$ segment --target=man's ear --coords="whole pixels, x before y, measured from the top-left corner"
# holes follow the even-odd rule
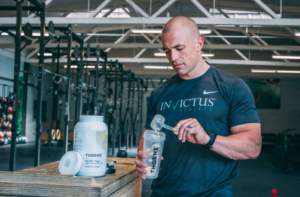
[[[204,39],[202,37],[198,37],[197,40],[197,45],[196,43],[197,51],[197,52],[201,52],[202,49],[204,44]]]

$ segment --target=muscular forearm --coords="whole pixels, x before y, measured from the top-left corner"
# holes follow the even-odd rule
[[[250,123],[248,124],[243,124],[231,127],[230,129],[231,135],[225,137],[218,135],[215,140],[214,144],[212,146],[211,150],[225,157],[236,160],[249,159],[255,159],[259,155],[261,147],[261,125],[258,123]],[[176,136],[177,134],[179,139],[183,142],[188,141],[195,144],[205,145],[209,142],[210,138],[208,134],[204,130],[197,120],[192,118],[190,119],[182,120],[174,127],[173,132]]]
[[[261,147],[261,139],[251,139],[252,135],[246,132],[242,132],[225,137],[221,136],[217,136],[217,137],[214,144],[213,143],[213,147],[211,150],[225,157],[236,160],[240,160],[253,159],[257,158],[260,153]]]

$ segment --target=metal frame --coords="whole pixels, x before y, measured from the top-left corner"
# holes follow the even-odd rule
[[[57,51],[56,53],[52,51],[51,52],[53,55],[52,61],[52,65],[56,64],[55,63],[55,59],[57,58],[57,72],[52,71],[52,72],[47,71],[47,73],[49,73],[56,76],[60,76],[64,78],[65,84],[65,98],[64,121],[64,140],[63,144],[65,154],[68,150],[68,140],[69,124],[70,118],[69,109],[70,97],[70,93],[71,69],[70,71],[71,63],[71,56],[72,42],[73,38],[76,42],[82,42],[83,39],[77,36],[72,30],[72,25],[68,25],[67,27],[55,27],[56,30],[59,30],[65,34],[67,36],[54,36],[54,37],[58,42],[58,46],[56,47]],[[53,82],[52,96],[51,109],[55,109],[54,110],[50,116],[50,121],[48,133],[48,157],[51,157],[51,134],[53,127],[53,120],[56,119],[56,108],[58,85]],[[59,70],[60,56],[64,55],[59,51],[63,48],[60,47],[60,40],[62,39],[66,39],[67,41],[67,45],[68,47],[66,48],[67,52],[66,54],[67,56],[67,72],[65,77],[64,77],[59,74]],[[48,51],[50,47],[46,47],[45,50]]]
[[[75,125],[79,120],[79,118],[81,114],[82,102],[82,86],[83,88],[82,76],[84,65],[85,64],[94,63],[96,64],[95,69],[90,71],[95,74],[94,81],[94,86],[92,86],[88,85],[93,88],[94,88],[93,105],[93,114],[96,115],[99,113],[97,112],[98,106],[97,108],[98,100],[98,95],[100,95],[103,97],[102,101],[102,105],[103,113],[105,109],[106,111],[106,93],[107,95],[106,86],[107,79],[106,78],[106,74],[104,74],[103,75],[103,92],[102,94],[98,94],[99,79],[101,75],[99,75],[99,71],[100,59],[101,57],[104,61],[100,62],[102,63],[102,73],[106,73],[107,55],[107,53],[102,50],[98,44],[98,46],[94,48],[90,48],[91,52],[93,52],[95,56],[96,56],[95,61],[89,61],[88,59],[83,61],[83,54],[84,48],[82,43],[81,47],[80,60],[71,60],[71,64],[73,65],[75,64],[79,65],[77,75],[77,97],[76,101],[75,120]],[[107,122],[106,114],[103,114],[104,118],[104,122]]]
[[[24,81],[23,88],[23,99],[22,103],[23,101],[22,110],[22,126],[21,131],[23,136],[27,135],[26,134],[26,127],[27,111],[27,104],[28,88],[28,73],[25,73],[28,72],[29,72],[29,65],[28,63],[24,63],[24,71],[26,71],[24,74],[24,78],[23,83]]]
[[[164,17],[150,18],[146,17],[116,18],[118,19],[112,18],[75,18],[53,17],[47,17],[46,22],[52,21],[56,24],[63,25],[69,24],[88,25],[86,24],[93,25],[91,24],[98,25],[134,25],[138,24],[157,25],[163,25],[168,22],[172,18],[168,17]],[[232,25],[232,24],[236,25],[259,26],[293,26],[298,27],[300,23],[300,19],[257,19],[237,19],[217,18],[195,17],[191,17],[196,23],[198,25]],[[23,24],[29,23],[34,24],[38,24],[39,20],[35,18],[22,17]],[[2,24],[13,24],[16,19],[15,17],[1,17],[1,20],[3,20]]]
[[[16,35],[10,32],[9,34],[15,37],[16,48],[15,59],[15,69],[14,84],[19,83],[19,72],[23,72],[27,75],[30,74],[34,76],[38,77],[38,86],[24,82],[21,84],[30,85],[38,88],[36,119],[36,132],[35,153],[34,166],[40,165],[40,137],[42,126],[41,118],[42,98],[43,76],[44,72],[56,75],[60,74],[43,69],[44,63],[44,58],[45,46],[49,41],[45,42],[45,5],[43,4],[41,10],[37,13],[41,19],[41,27],[32,27],[32,29],[40,29],[40,33],[41,35],[40,39],[39,48],[40,54],[38,64],[38,74],[30,73],[26,70],[24,71],[20,70],[20,52],[26,45],[22,49],[20,48],[22,39],[21,38],[21,30],[22,26],[20,20],[17,21],[17,26],[1,26],[0,30],[1,29],[7,31],[10,29],[16,29]],[[70,25],[67,27],[57,27],[54,29],[59,30],[68,36],[58,36],[54,38],[59,39],[68,39],[68,70],[67,77],[63,77],[67,81],[66,85],[66,89],[67,95],[66,94],[65,116],[65,133],[64,146],[65,152],[67,152],[68,134],[69,112],[69,92],[70,76],[71,54],[71,50],[70,52],[73,37],[76,42],[83,42],[83,38],[81,38],[75,34],[72,30],[72,26]],[[12,127],[12,136],[10,168],[11,171],[14,171],[15,167],[15,132],[13,131],[17,130],[17,126],[13,126],[16,124],[13,118]],[[51,156],[51,129],[48,132],[48,143],[49,147],[48,152],[48,156]],[[18,86],[14,85],[14,92],[16,92],[13,97],[18,98]],[[17,5],[17,14],[22,14],[22,7],[20,3],[20,9]],[[35,5],[39,5],[39,2],[33,1]],[[59,66],[59,57],[57,63]],[[52,122],[50,127],[52,128]]]
[[[274,51],[272,50],[281,51],[299,51],[300,47],[295,45],[245,45],[233,44],[229,45],[223,44],[208,44],[208,43],[203,46],[204,51],[205,50],[233,50],[238,49],[236,50],[240,50],[267,51]],[[101,43],[101,47],[103,48],[120,49],[134,49],[138,48],[149,49],[158,49],[162,47],[163,46],[159,43],[122,43],[117,44],[111,43]],[[4,44],[0,44],[0,48],[14,48],[14,44],[10,44],[2,43]],[[39,44],[32,44],[32,45],[25,47],[30,49],[37,48]],[[47,46],[55,48],[56,44],[52,43],[54,44],[49,43]],[[91,47],[95,47],[99,44],[95,43],[91,43],[90,45]],[[61,47],[67,47],[67,43],[61,43]],[[259,37],[261,36],[255,36],[256,39],[263,39]],[[28,62],[33,62],[31,61],[35,59],[27,59]],[[254,34],[256,33],[249,32],[249,33]],[[65,60],[61,62],[66,62],[66,60]]]
[[[22,36],[21,38],[22,24],[22,14],[23,8],[21,0],[16,0],[16,6],[1,6],[0,10],[4,10],[8,11],[12,10],[16,10],[16,26],[10,27],[1,26],[2,31],[5,27],[9,34],[15,38],[15,52],[14,75],[14,91],[13,95],[14,99],[13,106],[13,111],[12,130],[10,158],[9,171],[15,171],[16,155],[16,134],[18,130],[18,126],[17,122],[18,116],[18,110],[19,84],[19,78],[21,58],[21,50],[27,46],[25,44],[21,49]],[[42,86],[42,82],[43,76],[42,74],[44,62],[44,44],[45,22],[45,5],[43,2],[42,4],[35,0],[28,0],[35,6],[25,7],[24,6],[24,10],[29,10],[33,12],[39,16],[40,31],[41,35],[40,40],[40,55],[39,60],[38,87],[37,85],[38,91],[37,114],[36,125],[36,141],[35,167],[38,163],[40,150],[36,148],[39,147],[39,143],[41,130],[41,106]],[[10,29],[16,29],[16,34],[9,32]]]
[[[165,4],[157,3],[158,7],[150,17],[143,9],[131,0],[124,0],[135,10],[137,17],[125,18],[109,18],[105,17],[101,18],[95,18],[95,16],[111,3],[113,8],[114,7],[119,4],[109,0],[105,0],[97,7],[93,14],[92,14],[87,18],[78,18],[50,17],[46,21],[51,20],[55,22],[55,24],[82,24],[105,25],[103,24],[112,25],[124,25],[128,24],[133,25],[143,25],[143,27],[157,25],[164,25],[171,17],[157,17],[162,13],[169,8],[175,9],[173,4],[177,0],[170,0]],[[251,27],[252,26],[259,26],[268,27],[272,26],[283,27],[286,29],[288,35],[298,42],[300,43],[300,38],[295,36],[293,31],[290,27],[294,26],[298,27],[300,23],[300,19],[296,18],[282,18],[278,15],[267,5],[260,0],[253,0],[259,7],[274,19],[252,19],[220,18],[216,18],[208,12],[207,8],[201,4],[209,5],[209,1],[201,1],[201,3],[197,0],[185,1],[191,3],[203,13],[205,17],[193,17],[192,19],[199,25],[208,25],[212,26],[216,29],[226,28],[224,27],[219,27],[216,25],[230,25]],[[235,50],[245,61],[246,66],[248,59],[239,50],[247,50],[248,45],[240,46],[228,45],[228,49],[224,46],[219,47],[223,49]],[[280,48],[275,46],[268,46],[264,45],[250,46],[250,50],[261,50],[257,48],[265,50],[279,51]],[[120,45],[116,40],[115,45],[106,43],[102,45],[102,48],[120,48],[137,48],[136,46]],[[128,62],[141,62],[142,59],[138,58],[145,50],[145,48],[151,47],[155,47],[154,45],[150,46],[146,44],[141,44],[142,51],[138,53],[135,60],[125,60]],[[32,14],[30,17],[23,17],[23,23],[29,22],[32,24],[38,24],[39,22],[37,18],[32,18]],[[231,5],[238,9],[238,7],[248,7],[252,9],[256,9],[256,5],[252,3],[242,3],[238,5]],[[14,23],[15,19],[10,17],[1,17],[2,20],[2,24],[10,24]],[[93,26],[89,31],[95,32],[112,27],[97,27]],[[223,2],[218,2],[219,6],[228,6]],[[218,46],[210,46],[209,49],[218,48]],[[92,36],[87,36],[84,41],[86,41]],[[289,51],[288,47],[280,50]],[[266,64],[272,65],[272,61],[270,61]],[[290,64],[281,64],[284,66],[290,66]],[[50,3],[52,0],[47,0],[46,3]],[[289,7],[291,9],[296,12],[295,8]],[[218,6],[213,7],[219,10]],[[27,60],[32,61],[28,56]],[[151,59],[147,63],[153,62]],[[280,9],[282,10],[282,5],[280,5]],[[208,45],[203,47],[207,49]],[[277,6],[273,6],[274,10]],[[180,13],[178,9],[176,13]],[[157,44],[157,48],[161,48]],[[184,1],[177,1],[182,3]],[[254,40],[249,37],[250,40]],[[291,47],[293,51],[293,46],[291,46]],[[259,61],[253,62],[258,63]],[[222,13],[221,9],[220,13]],[[252,47],[256,48],[252,49]],[[276,48],[278,49],[271,49]]]

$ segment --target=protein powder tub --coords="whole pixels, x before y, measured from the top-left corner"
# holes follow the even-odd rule
[[[80,118],[80,122],[76,123],[74,137],[75,138],[74,145],[74,150],[81,155],[82,159],[82,164],[80,169],[76,175],[81,176],[97,177],[105,175],[107,162],[107,157],[108,135],[108,130],[107,126],[103,121],[103,116],[82,115]]]

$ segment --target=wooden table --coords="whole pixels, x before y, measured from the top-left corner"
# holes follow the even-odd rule
[[[115,164],[116,174],[108,174],[103,177],[94,178],[90,177],[84,177],[68,175],[61,175],[58,170],[59,161],[15,172],[0,172],[0,195],[25,196],[84,196],[88,197],[93,196],[99,196],[103,197],[107,196],[112,197],[141,197],[141,180],[138,176],[135,166],[133,158],[125,158],[109,157],[107,162],[118,161]]]

